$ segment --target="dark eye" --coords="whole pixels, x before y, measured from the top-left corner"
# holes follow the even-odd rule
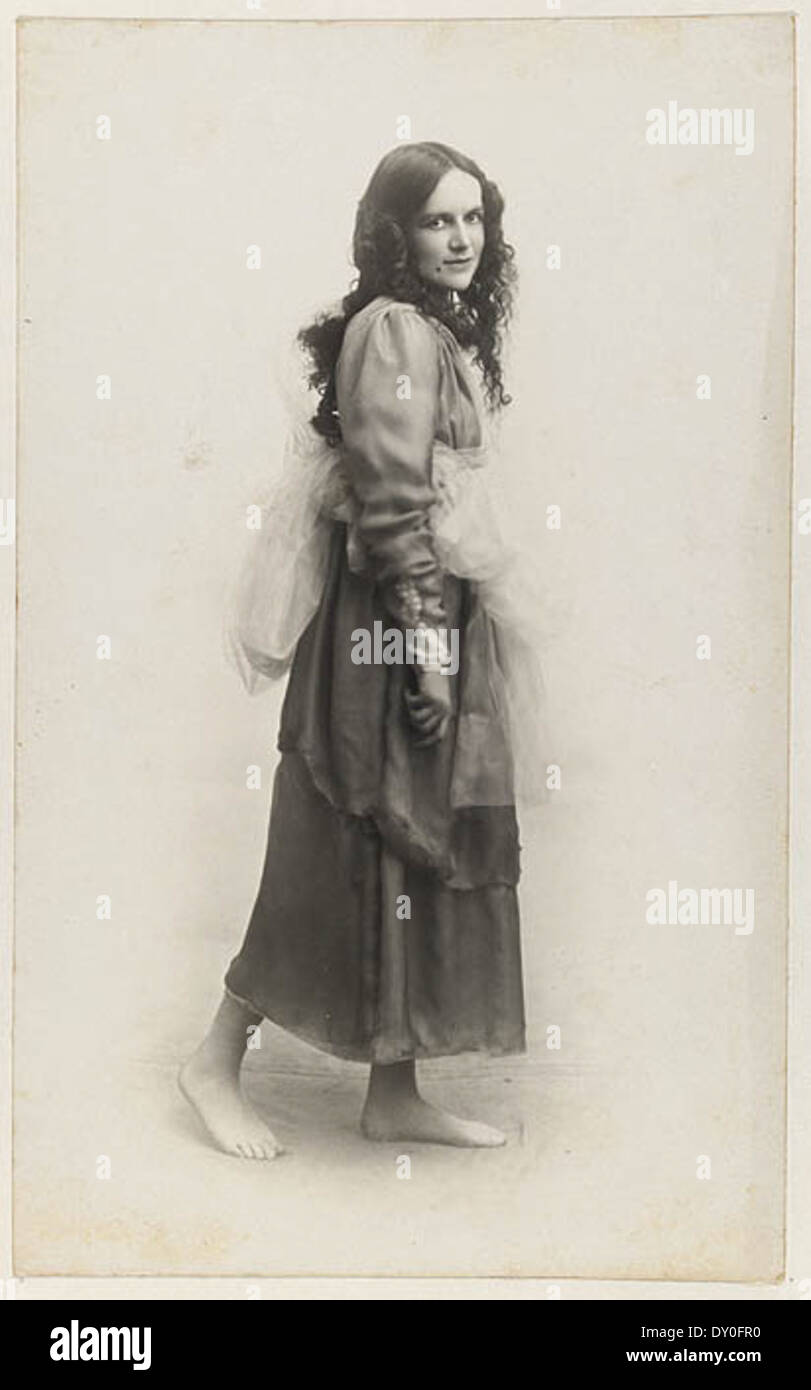
[[[483,221],[483,213],[479,210],[474,210],[468,214],[467,219],[468,221],[479,222]]]

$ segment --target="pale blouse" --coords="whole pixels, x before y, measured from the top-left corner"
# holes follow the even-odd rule
[[[439,499],[433,461],[438,444],[455,451],[478,449],[482,443],[481,407],[474,380],[454,337],[439,321],[426,319],[414,306],[379,296],[349,322],[337,366],[336,392],[343,443],[343,469],[357,504],[356,525],[374,579],[383,586],[386,605],[402,622],[444,626],[445,618],[441,597],[442,571],[430,517]]]

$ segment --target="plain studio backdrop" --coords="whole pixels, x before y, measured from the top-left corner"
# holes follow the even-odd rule
[[[608,21],[339,23],[24,21],[21,31],[18,849],[16,955],[16,1259],[21,1274],[461,1273],[767,1280],[780,1274],[783,1251],[786,810],[792,239],[792,33],[788,16]],[[224,659],[221,638],[223,600],[245,537],[245,507],[278,468],[285,430],[284,368],[296,329],[348,288],[354,209],[377,159],[396,142],[406,117],[412,139],[439,139],[472,154],[502,187],[522,278],[506,369],[514,401],[503,422],[503,484],[545,593],[544,652],[552,752],[563,779],[545,807],[522,813],[522,915],[529,1040],[525,1058],[452,1058],[423,1067],[427,1096],[506,1127],[511,1142],[499,1152],[412,1148],[366,1144],[356,1130],[366,1070],[322,1055],[265,1024],[246,1082],[291,1151],[271,1166],[240,1163],[209,1148],[175,1088],[175,1069],[207,1026],[254,900],[263,859],[281,690],[251,700]],[[647,113],[669,103],[755,111],[755,149],[647,144]],[[647,893],[670,884],[755,891],[754,930],[646,921]],[[711,638],[711,660],[697,659],[699,637]]]

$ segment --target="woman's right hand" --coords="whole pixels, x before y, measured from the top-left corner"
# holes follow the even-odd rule
[[[415,748],[424,748],[441,741],[449,727],[452,710],[449,682],[447,676],[437,671],[427,671],[416,666],[417,691],[406,690],[405,698],[412,729],[417,736],[414,744]]]

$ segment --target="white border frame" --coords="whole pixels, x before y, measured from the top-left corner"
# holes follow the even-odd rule
[[[811,0],[748,4],[733,0],[688,4],[681,0],[560,1],[560,9],[547,9],[545,0],[511,0],[509,11],[499,14],[493,0],[424,0],[411,7],[392,0],[335,0],[330,4],[304,0],[297,6],[261,0],[261,9],[248,9],[246,0],[201,4],[199,0],[62,0],[39,5],[0,0],[0,89],[3,93],[0,174],[4,195],[0,201],[0,257],[6,272],[0,278],[0,349],[5,369],[0,373],[1,499],[16,496],[16,106],[17,18],[65,18],[264,21],[268,20],[521,19],[675,17],[793,14],[795,21],[795,323],[790,772],[790,891],[789,895],[787,1192],[785,1279],[775,1284],[707,1283],[621,1280],[430,1278],[175,1277],[145,1278],[15,1277],[12,1265],[11,1136],[11,1046],[3,1050],[0,1074],[0,1296],[34,1300],[161,1299],[239,1300],[247,1298],[345,1300],[544,1299],[589,1300],[790,1300],[811,1298],[811,1183],[802,1180],[811,1170],[811,961],[807,926],[811,894],[811,537],[797,534],[798,500],[811,496],[811,462],[808,457],[811,416],[811,140],[808,75],[811,70]],[[0,1037],[11,1039],[13,861],[14,675],[16,546],[0,546],[0,759]]]

